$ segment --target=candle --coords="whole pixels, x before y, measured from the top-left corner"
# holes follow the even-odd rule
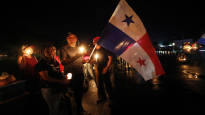
[[[96,63],[99,57],[98,53],[97,55],[96,53],[95,55]]]
[[[68,80],[72,79],[72,73],[67,73],[67,79],[70,79]]]
[[[79,47],[79,49],[80,53],[84,53],[85,52],[85,48],[83,46]]]
[[[24,53],[27,55],[29,55],[33,53],[33,49],[30,47],[29,47],[25,49]]]

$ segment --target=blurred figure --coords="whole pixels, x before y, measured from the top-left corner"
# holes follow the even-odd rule
[[[22,55],[19,56],[17,62],[19,66],[20,72],[20,76],[21,74],[22,79],[27,80],[27,90],[31,92],[33,92],[40,89],[39,78],[37,72],[35,71],[35,67],[38,62],[37,58],[33,55],[34,51],[34,47],[31,45],[23,45],[21,51],[22,49]]]
[[[89,87],[89,83],[91,79],[92,81],[92,78],[95,82],[95,77],[96,79],[95,74],[93,68],[94,66],[92,62],[90,60],[90,54],[92,51],[93,47],[90,47],[83,56],[83,67],[84,81],[83,86],[84,84],[84,89],[86,89],[86,91],[87,91]]]
[[[96,43],[98,42],[98,41],[101,37],[98,36],[98,37],[93,38],[93,45],[96,45],[96,48],[91,59],[95,61],[95,68],[96,78],[96,82],[98,89],[98,97],[97,104],[104,102],[107,100],[106,92],[107,92],[109,100],[111,101],[112,97],[112,91],[111,76],[112,68],[113,54]]]
[[[44,49],[44,56],[36,66],[36,70],[37,70],[42,80],[42,85],[41,92],[44,98],[48,105],[49,109],[49,114],[52,115],[65,115],[69,114],[68,108],[69,106],[66,100],[65,94],[67,85],[69,85],[70,81],[70,79],[67,79],[62,72],[62,70],[60,70],[60,67],[59,60],[56,60],[56,48],[53,46],[49,46]]]
[[[67,42],[67,44],[61,49],[62,61],[63,63],[65,68],[64,69],[65,73],[70,73],[70,71],[73,75],[73,79],[71,81],[71,88],[74,94],[75,101],[77,108],[77,112],[74,111],[76,110],[73,110],[73,114],[75,114],[79,115],[84,113],[85,112],[82,106],[83,90],[83,80],[84,78],[82,68],[83,65],[82,60],[82,55],[83,55],[79,50],[78,43],[77,45],[78,39],[78,38],[75,34],[71,33],[70,32],[66,38]]]
[[[36,66],[38,62],[37,58],[34,55],[34,46],[26,44],[27,45],[23,45],[21,51],[22,49],[22,55],[19,56],[17,61],[20,71],[20,75],[21,79],[26,80],[26,89],[29,93],[26,103],[26,108],[24,112],[26,113],[24,114],[37,114],[37,111],[35,111],[36,109],[41,110],[41,107],[39,106],[34,108],[34,107],[28,105],[36,105],[40,104],[37,102],[42,102],[39,100],[43,100],[43,98],[40,91],[41,85],[40,77],[39,77],[38,73],[35,69]],[[31,113],[29,112],[32,111]],[[42,103],[41,105],[43,105]],[[37,100],[39,101],[36,101]]]
[[[17,80],[16,79],[14,75],[10,74],[9,74],[6,72],[2,72],[1,76],[0,77],[0,87],[3,86],[8,85],[8,84],[13,82]]]

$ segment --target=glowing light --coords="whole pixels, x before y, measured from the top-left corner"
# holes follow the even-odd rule
[[[95,55],[96,63],[99,57],[99,54],[95,54]]]
[[[67,79],[72,79],[72,73],[68,73],[67,75]]]
[[[192,45],[192,49],[196,51],[198,48],[198,47],[197,43],[193,43]]]
[[[191,45],[187,44],[183,46],[183,50],[187,52],[190,52],[192,48]]]
[[[30,55],[33,54],[33,49],[30,47],[29,47],[25,49],[24,52],[26,55]]]
[[[80,53],[84,53],[85,52],[85,48],[83,46],[79,47],[79,49]]]
[[[187,56],[185,54],[181,54],[178,58],[178,61],[181,62],[185,62],[187,60]]]
[[[205,52],[205,50],[198,50],[201,52]]]

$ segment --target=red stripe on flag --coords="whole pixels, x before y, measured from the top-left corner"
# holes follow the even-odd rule
[[[162,66],[158,58],[158,57],[155,52],[155,48],[153,46],[151,42],[148,34],[146,33],[143,37],[138,40],[137,42],[145,51],[149,56],[151,59],[155,67],[155,71],[157,76],[161,75],[165,73],[163,68],[162,67]]]

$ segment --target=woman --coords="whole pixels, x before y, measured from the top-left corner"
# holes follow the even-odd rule
[[[60,69],[59,63],[56,59],[55,57],[56,55],[56,48],[53,46],[49,46],[44,49],[44,57],[39,62],[36,67],[37,70],[43,82],[42,82],[43,84],[41,90],[41,92],[44,98],[48,105],[50,115],[61,115],[68,114],[68,109],[64,99],[65,99],[66,86],[70,83],[70,80],[66,79]]]
[[[39,79],[37,75],[38,75],[36,71],[35,72],[35,67],[38,62],[37,58],[33,55],[34,51],[34,47],[31,45],[24,45],[22,48],[22,55],[18,57],[17,63],[18,63],[20,71],[21,71],[21,72],[20,76],[21,74],[22,79],[27,80],[27,90],[31,92],[33,92],[39,89],[40,85],[39,87]]]

